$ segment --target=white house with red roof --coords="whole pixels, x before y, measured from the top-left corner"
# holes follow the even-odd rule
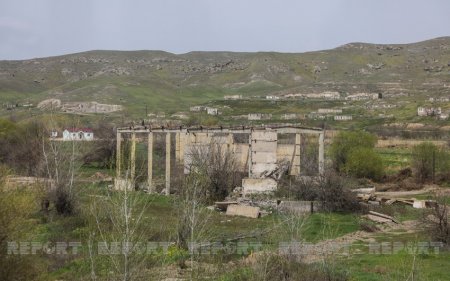
[[[94,139],[94,134],[92,129],[88,128],[68,128],[63,131],[63,140],[68,141],[74,141],[72,140],[79,141],[89,141]]]

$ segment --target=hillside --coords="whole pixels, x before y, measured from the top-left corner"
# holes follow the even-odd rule
[[[170,113],[188,110],[189,106],[223,98],[226,94],[241,94],[245,96],[255,96],[270,93],[277,95],[289,93],[305,93],[325,91],[338,91],[344,93],[367,91],[392,94],[405,93],[411,96],[424,94],[431,95],[450,94],[450,36],[412,44],[390,45],[351,43],[331,50],[303,53],[278,53],[270,52],[248,53],[220,52],[194,52],[177,55],[161,51],[92,51],[55,57],[41,58],[19,61],[0,61],[0,101],[3,105],[32,103],[34,106],[44,99],[57,98],[64,102],[80,101],[122,105],[127,113],[136,116],[145,112],[145,105],[152,111],[166,111]]]

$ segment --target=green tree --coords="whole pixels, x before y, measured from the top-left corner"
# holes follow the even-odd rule
[[[374,180],[378,180],[382,177],[384,169],[382,160],[380,156],[371,148],[363,147],[358,147],[358,148],[351,150],[348,155],[347,162],[345,166],[345,170],[349,175],[360,178],[369,178]]]
[[[38,194],[37,192],[13,186],[6,186],[6,177],[10,171],[6,166],[0,164],[0,266],[0,280],[35,280],[39,274],[45,270],[45,268],[40,259],[30,255],[21,255],[8,253],[8,242],[15,242],[23,240],[27,235],[30,228],[30,217],[38,211],[37,198]]]
[[[449,173],[450,169],[450,156],[448,151],[444,148],[439,148],[431,142],[425,142],[420,144],[413,147],[412,152],[411,165],[415,173],[416,177],[419,182],[424,182],[428,180],[434,179],[436,175],[445,175]]]
[[[334,138],[331,146],[330,153],[331,158],[333,162],[334,169],[339,172],[345,172],[347,162],[352,151],[359,148],[365,148],[372,149],[375,145],[377,140],[375,136],[369,133],[361,131],[342,131]]]

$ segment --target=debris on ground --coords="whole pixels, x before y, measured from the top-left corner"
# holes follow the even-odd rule
[[[380,222],[393,222],[397,224],[399,223],[396,219],[391,216],[384,214],[372,211],[369,211],[369,213],[368,218],[375,221]]]
[[[239,205],[233,204],[227,207],[226,215],[233,216],[242,216],[252,218],[258,218],[260,214],[260,209],[259,207],[255,207],[243,205]]]
[[[228,207],[228,206],[232,205],[236,205],[239,203],[236,201],[227,201],[223,202],[215,202],[215,206],[218,210],[222,211],[226,211]]]

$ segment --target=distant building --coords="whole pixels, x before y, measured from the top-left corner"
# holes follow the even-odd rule
[[[316,112],[312,112],[307,115],[308,120],[309,119],[318,120],[325,120],[327,116],[322,114],[320,114]]]
[[[182,119],[186,120],[184,119],[189,119],[189,117],[187,113],[183,112],[178,112],[171,115],[172,118]]]
[[[265,97],[267,100],[278,100],[281,98],[278,96],[269,95]]]
[[[285,98],[296,98],[313,99],[317,99],[334,100],[338,100],[342,97],[341,96],[339,92],[329,91],[324,91],[326,92],[316,93],[310,93],[306,94],[302,93],[296,93],[284,95]]]
[[[323,114],[336,113],[342,113],[342,109],[338,109],[326,108],[319,108],[318,111],[319,114]]]
[[[205,108],[208,115],[219,115],[219,112],[217,108],[207,107]]]
[[[440,120],[448,120],[449,116],[449,114],[447,113],[442,113],[439,117]]]
[[[299,118],[299,116],[298,115],[294,113],[289,113],[291,114],[285,114],[281,115],[281,119],[284,120],[291,120]]]
[[[334,118],[335,121],[348,121],[352,120],[352,116],[350,115],[335,115]]]
[[[440,116],[442,113],[442,111],[440,107],[436,108],[430,107],[418,107],[417,110],[417,115],[420,116]]]
[[[431,102],[449,102],[450,100],[450,98],[448,97],[437,97],[439,98],[430,97],[429,100]]]
[[[249,114],[248,115],[248,120],[270,120],[272,118],[272,114],[258,113],[251,113]]]
[[[191,108],[190,106],[190,111],[193,112],[199,112],[204,110],[206,108],[203,106],[192,106]]]
[[[94,139],[94,134],[91,128],[69,128],[69,129],[65,129],[63,132],[63,140],[68,141],[89,141]]]
[[[344,98],[347,100],[355,101],[362,100],[367,100],[371,99],[373,100],[382,98],[382,95],[381,95],[377,93],[357,93],[349,95],[348,96]]]
[[[226,100],[239,100],[243,98],[242,95],[225,95],[224,98]]]
[[[56,130],[52,130],[54,131],[51,131],[51,138],[57,138],[58,136],[58,132]]]

